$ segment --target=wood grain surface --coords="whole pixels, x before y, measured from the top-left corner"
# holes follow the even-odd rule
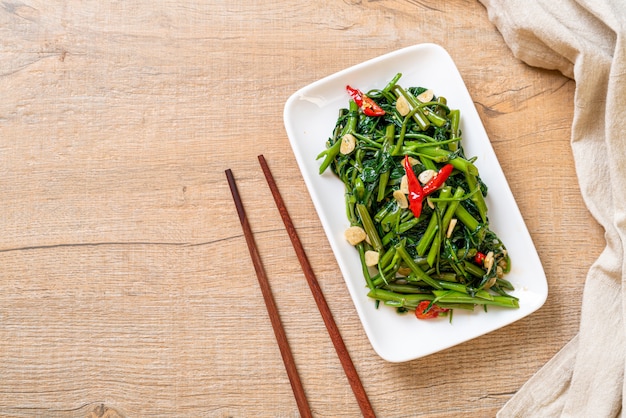
[[[295,1],[190,0],[82,1],[1,0],[0,6],[0,417],[291,417],[299,415],[223,172],[230,167],[234,172],[313,414],[318,417],[359,416],[359,410],[256,160],[260,153],[267,159],[338,326],[378,417],[492,417],[525,381],[577,333],[585,272],[604,246],[602,232],[587,211],[581,199],[569,144],[575,84],[560,74],[531,68],[515,60],[479,2],[463,0]],[[391,364],[379,359],[368,342],[300,174],[283,127],[282,114],[285,101],[295,90],[338,70],[399,48],[430,41],[445,47],[455,61],[469,89],[544,264],[550,288],[547,304],[534,314],[510,326],[448,350],[409,363]]]

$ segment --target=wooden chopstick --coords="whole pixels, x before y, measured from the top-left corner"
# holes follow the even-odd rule
[[[354,394],[364,417],[375,417],[375,414],[353,363],[336,324],[316,277],[310,264],[292,221],[267,163],[263,155],[259,155],[258,158],[274,199],[302,268],[305,276],[334,346]]]
[[[233,174],[228,168],[225,172],[234,201],[248,247],[271,322],[288,376],[297,404],[301,417],[313,417],[293,358],[293,357],[278,311],[257,247],[239,194]]]

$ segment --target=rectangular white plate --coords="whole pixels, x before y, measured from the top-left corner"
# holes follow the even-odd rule
[[[536,250],[469,93],[452,59],[442,47],[432,44],[420,44],[390,53],[344,70],[313,83],[297,91],[285,102],[284,117],[286,130],[298,164],[365,331],[375,351],[384,359],[391,362],[402,362],[422,357],[464,342],[503,327],[529,315],[541,307],[547,298],[547,280]],[[347,108],[349,99],[345,89],[347,84],[365,91],[372,89],[382,89],[398,72],[403,73],[398,85],[405,87],[419,86],[433,89],[436,95],[446,97],[450,107],[460,109],[463,146],[467,157],[477,156],[476,166],[489,189],[487,200],[490,228],[502,239],[512,258],[512,270],[506,277],[517,289],[511,294],[519,298],[520,309],[490,308],[486,314],[479,306],[473,312],[455,311],[452,323],[446,317],[433,320],[417,320],[413,314],[398,315],[394,308],[381,305],[377,310],[373,300],[369,298],[357,251],[345,241],[343,234],[349,223],[345,214],[344,185],[329,169],[321,176],[318,171],[322,160],[315,160],[332,133],[340,108]]]

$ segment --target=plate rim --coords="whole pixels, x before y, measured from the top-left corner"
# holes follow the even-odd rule
[[[544,269],[524,220],[503,172],[483,123],[478,114],[471,96],[457,67],[450,55],[442,46],[432,43],[421,43],[401,48],[348,67],[315,81],[299,89],[290,96],[285,103],[283,114],[284,125],[293,151],[304,181],[332,250],[362,325],[375,352],[383,359],[395,363],[413,360],[450,348],[502,328],[520,320],[535,312],[544,305],[548,295],[548,285]],[[291,114],[298,102],[315,90],[321,88],[331,82],[354,73],[408,54],[409,55],[426,50],[442,55],[451,65],[448,70],[454,72],[463,94],[471,101],[471,109],[461,109],[463,115],[472,110],[478,117],[478,125],[472,127],[479,130],[478,134],[487,140],[480,145],[486,148],[487,153],[496,163],[495,171],[499,172],[502,182],[499,186],[504,187],[512,199],[516,216],[521,220],[523,232],[531,244],[532,256],[538,264],[540,277],[536,279],[543,284],[531,309],[527,309],[523,315],[518,315],[496,327],[487,328],[482,332],[474,332],[471,336],[433,350],[423,350],[412,354],[394,355],[380,345],[364,315],[360,305],[355,298],[353,283],[349,281],[344,263],[337,248],[337,242],[332,236],[333,231],[329,231],[325,213],[317,196],[310,172],[305,169],[306,165],[303,154],[297,151],[298,139],[291,124],[292,119]],[[323,141],[319,150],[323,152]],[[489,185],[490,180],[485,183]]]

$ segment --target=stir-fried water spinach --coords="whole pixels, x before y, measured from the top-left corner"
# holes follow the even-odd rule
[[[461,141],[463,135],[459,128],[460,111],[449,107],[446,99],[423,87],[402,88],[398,83],[402,74],[398,74],[381,90],[371,90],[365,93],[348,85],[349,105],[340,111],[335,127],[324,151],[319,154],[321,174],[330,168],[345,185],[346,213],[351,225],[345,232],[346,239],[356,248],[361,260],[363,273],[371,299],[396,308],[399,312],[414,311],[419,319],[433,318],[443,314],[451,316],[453,309],[473,309],[478,305],[518,308],[518,299],[508,294],[514,287],[504,277],[510,271],[511,261],[503,243],[489,227],[486,202],[487,187],[481,179],[473,158],[466,158]]]

